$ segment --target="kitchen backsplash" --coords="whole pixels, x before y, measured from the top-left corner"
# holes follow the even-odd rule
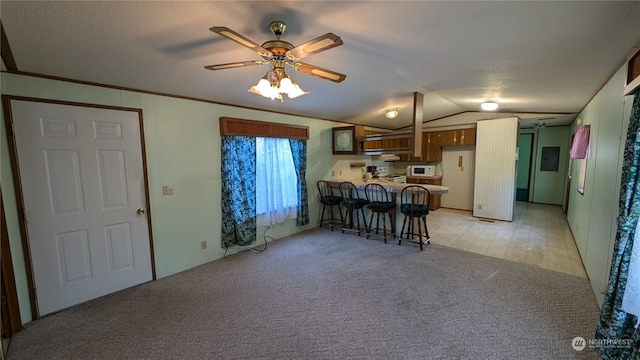
[[[387,166],[389,175],[406,175],[406,166],[425,163],[409,162],[386,162],[379,160],[377,156],[353,155],[340,155],[338,156],[333,156],[333,162],[331,172],[331,179],[358,179],[362,174],[361,167],[351,167],[351,164],[356,164],[360,163],[364,166]],[[435,172],[436,176],[443,176],[441,163],[435,163],[436,167]]]

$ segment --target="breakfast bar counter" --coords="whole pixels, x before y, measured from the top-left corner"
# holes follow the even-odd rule
[[[344,180],[338,179],[326,180],[330,187],[338,188],[341,183],[346,181],[353,183],[359,192],[363,192],[367,184],[381,184],[391,196],[393,202],[399,202],[401,193],[407,186],[418,185],[427,189],[430,195],[440,195],[449,193],[449,188],[443,186],[427,184],[401,183],[396,183],[390,180],[383,178],[364,180],[360,178],[358,179]],[[406,240],[416,243],[416,239],[425,239],[427,243],[429,238],[425,222],[425,227],[421,230],[418,219],[417,223],[409,222],[409,228],[413,228],[413,233],[410,241],[408,234]],[[395,238],[399,235],[397,231],[403,229],[405,217],[397,215],[395,210],[391,212],[392,234],[392,238]],[[369,222],[373,221],[373,212],[369,211]],[[420,237],[415,236],[419,233],[423,235]],[[351,218],[351,224],[353,224],[353,218]],[[383,216],[383,222],[385,221]]]
[[[334,187],[338,187],[341,182],[348,181],[353,183],[357,188],[362,189],[369,183],[374,183],[382,185],[388,192],[395,193],[399,193],[406,187],[412,185],[416,185],[418,184],[407,183],[395,183],[391,181],[388,181],[382,178],[383,179],[370,179],[364,182],[362,179],[340,180],[335,179],[331,180],[327,180],[330,186]],[[445,194],[449,192],[449,188],[444,186],[425,184],[419,184],[421,186],[426,188],[430,192],[428,193],[436,195],[439,194]]]

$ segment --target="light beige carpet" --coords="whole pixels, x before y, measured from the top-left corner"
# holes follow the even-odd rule
[[[575,336],[592,339],[598,316],[598,307],[587,279],[431,244],[422,253],[414,244],[398,245],[322,229],[316,229],[271,243],[265,253],[243,252],[184,272],[91,301],[33,322],[13,338],[9,351],[9,360],[38,359],[514,359],[598,359],[589,348],[577,353],[570,345]]]

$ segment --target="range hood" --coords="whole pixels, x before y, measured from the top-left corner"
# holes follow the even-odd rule
[[[400,159],[397,155],[393,154],[383,154],[379,156],[379,160],[381,160],[387,162],[392,162],[400,160]]]

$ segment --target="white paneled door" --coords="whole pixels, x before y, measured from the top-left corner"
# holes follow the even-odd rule
[[[152,280],[151,246],[146,207],[146,191],[142,154],[139,113],[132,111],[118,110],[16,100],[10,100],[28,236],[38,310],[40,316],[141,283]]]

